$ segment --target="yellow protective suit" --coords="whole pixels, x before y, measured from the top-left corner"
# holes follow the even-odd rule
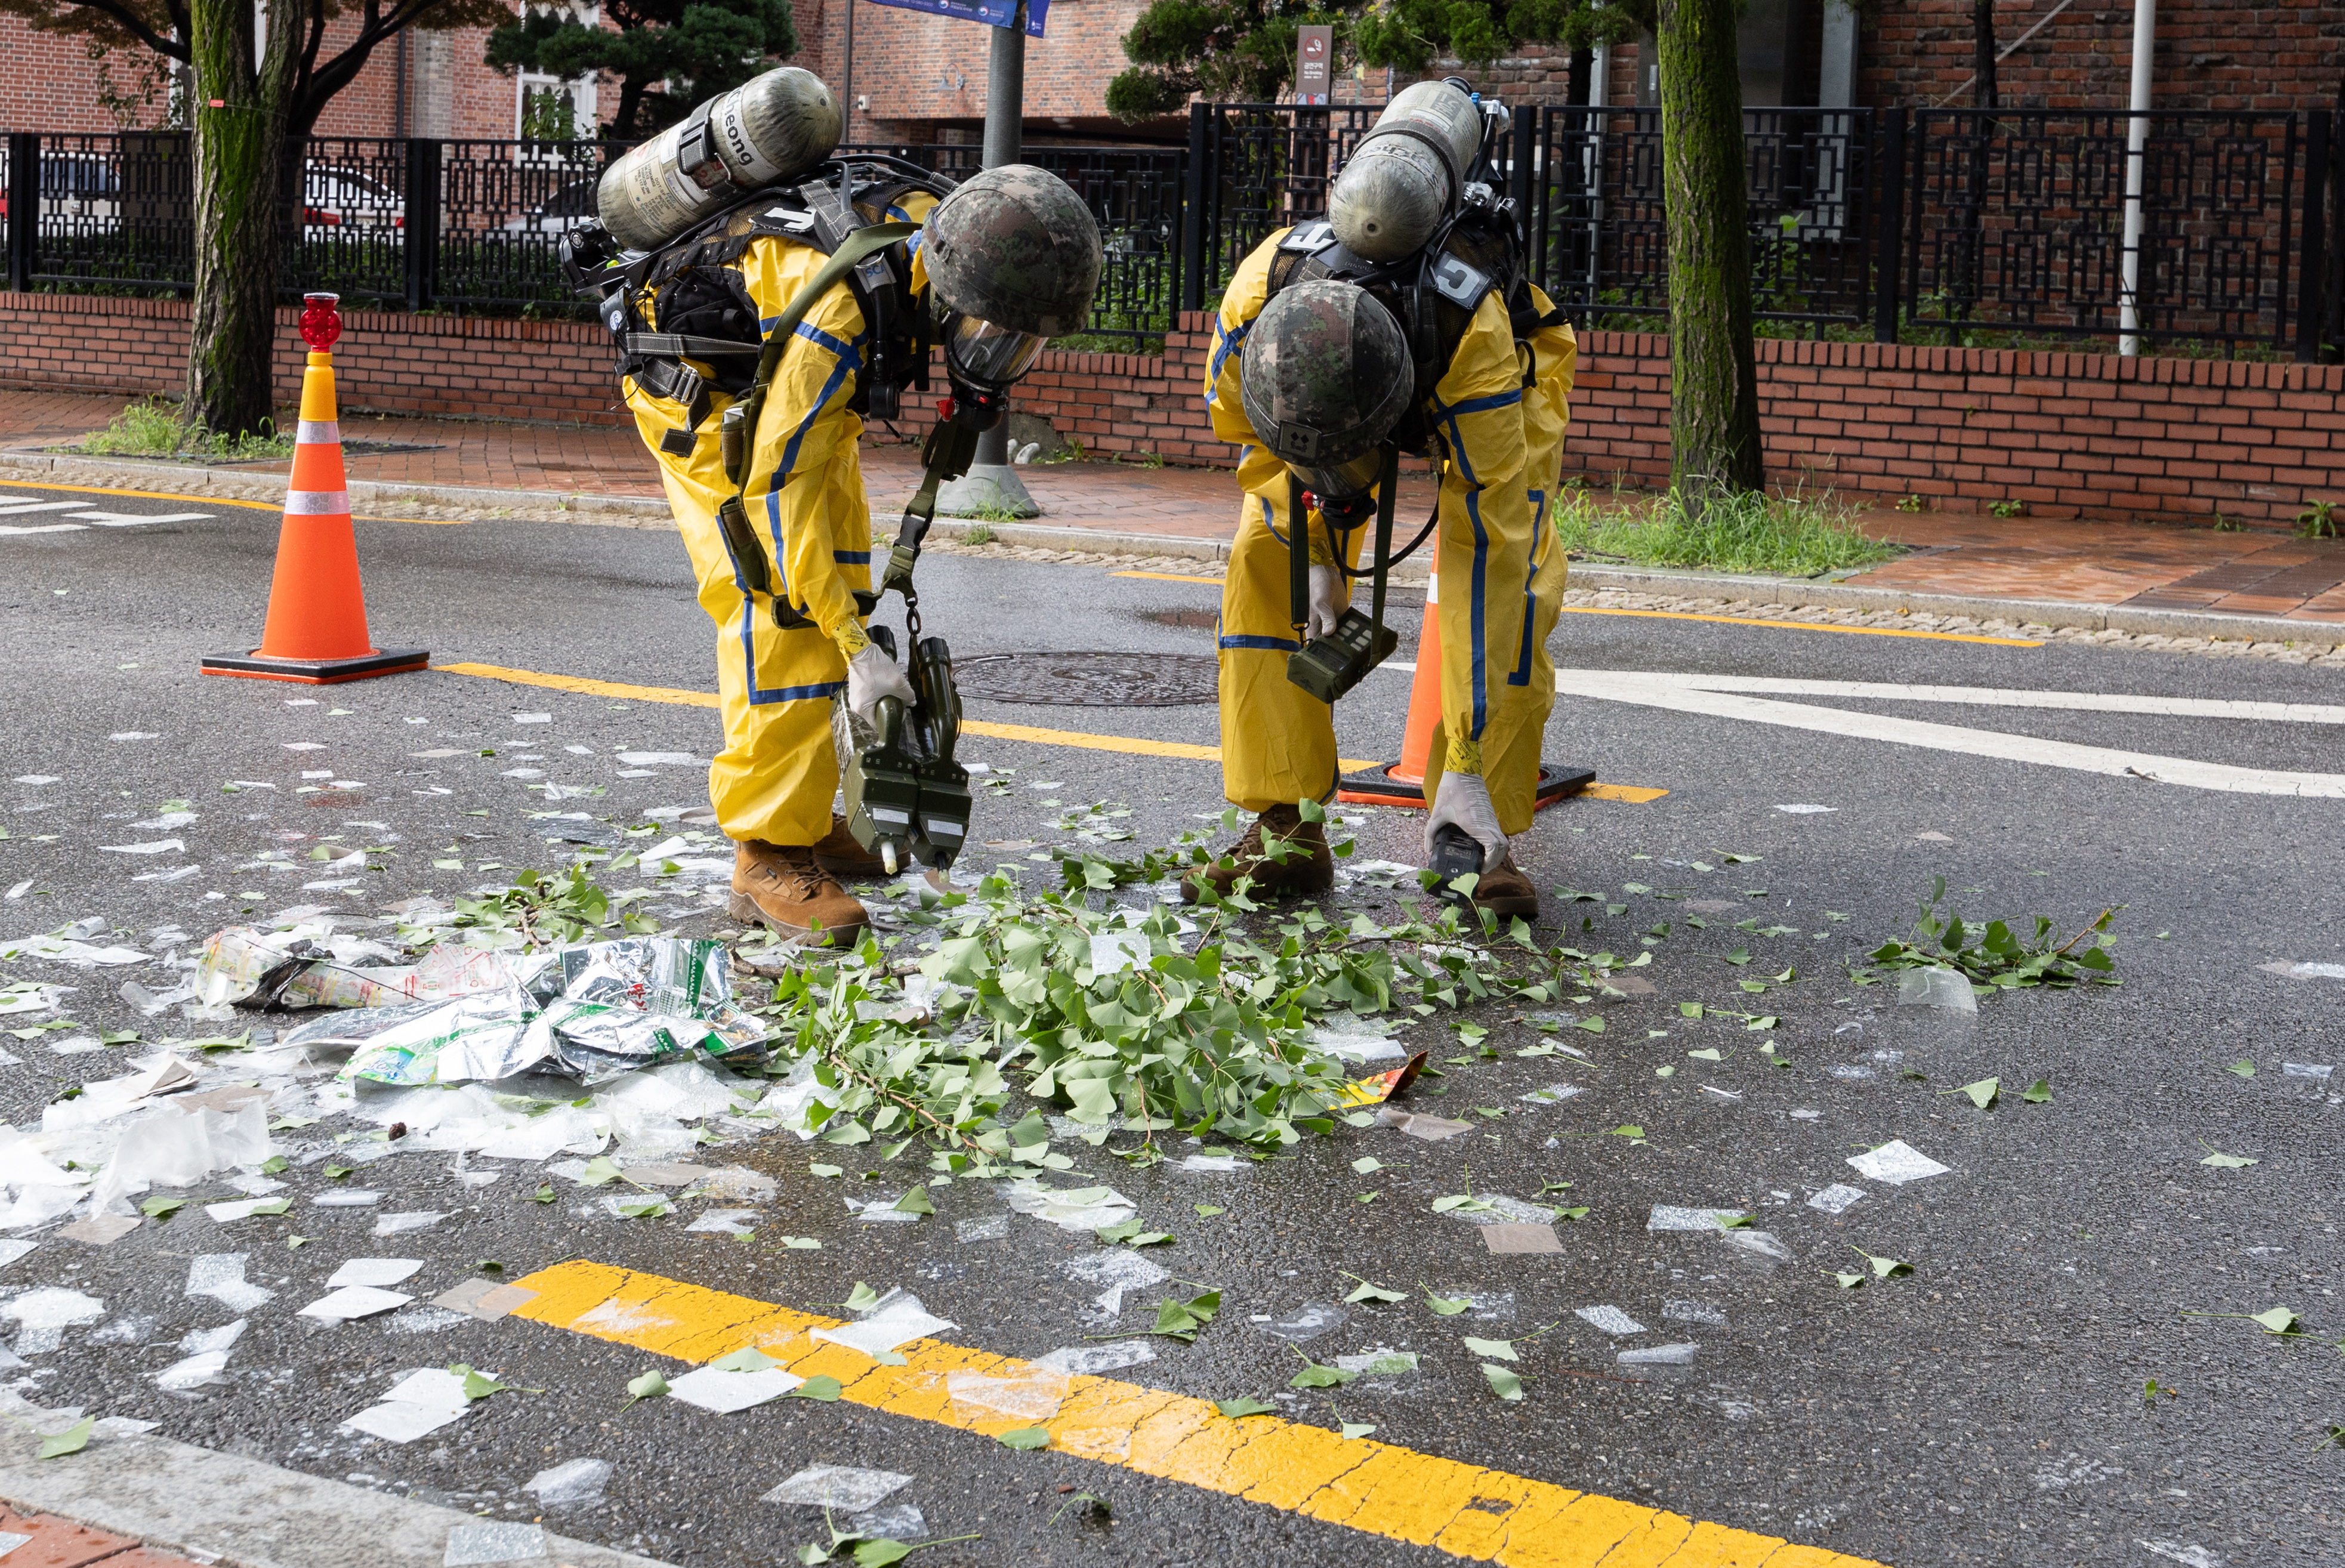
[[[1568,578],[1568,552],[1556,540],[1554,515],[1561,485],[1561,460],[1570,418],[1570,397],[1576,374],[1577,338],[1567,321],[1537,330],[1520,350],[1526,382],[1521,407],[1527,455],[1523,474],[1532,514],[1529,573],[1521,643],[1514,667],[1504,677],[1508,695],[1483,736],[1485,772],[1500,826],[1509,836],[1528,831],[1533,818],[1544,731],[1554,703],[1554,664],[1547,645],[1559,614]],[[1429,755],[1426,784],[1428,799],[1436,793],[1446,747],[1436,745]],[[1551,312],[1552,301],[1533,285],[1532,304],[1542,318]]]
[[[1425,410],[1443,446],[1437,550],[1446,747],[1436,747],[1436,760],[1454,772],[1484,773],[1492,728],[1520,693],[1506,682],[1520,663],[1533,555],[1534,510],[1526,479],[1525,376],[1503,305],[1495,296],[1483,299]],[[1273,234],[1240,266],[1224,293],[1205,378],[1205,397],[1217,437],[1242,447],[1237,478],[1244,496],[1225,582],[1219,634],[1221,734],[1226,797],[1248,811],[1330,797],[1338,779],[1332,709],[1287,681],[1285,663],[1298,646],[1290,607],[1286,466],[1264,447],[1242,408],[1240,379],[1244,340],[1266,300],[1269,268],[1284,231]],[[1371,528],[1363,524],[1344,536],[1347,564],[1355,566]],[[1328,561],[1325,526],[1315,511],[1308,518],[1315,560]]]
[[[660,440],[687,423],[684,407],[623,379],[623,393],[656,461],[697,580],[697,598],[716,626],[717,689],[726,743],[710,765],[710,798],[720,827],[730,839],[809,846],[827,835],[840,772],[831,733],[832,698],[846,690],[846,661],[868,643],[852,593],[869,587],[872,525],[858,452],[863,420],[849,410],[867,347],[867,326],[851,289],[841,281],[807,310],[776,372],[756,433],[744,503],[770,558],[769,579],[809,624],[786,631],[774,625],[770,601],[749,597],[716,521],[717,507],[734,490],[725,477],[716,432],[730,398],[716,389],[688,457],[665,452]],[[789,238],[759,236],[736,264],[766,329],[827,259],[821,250]],[[886,216],[920,222],[934,201],[917,192]],[[916,295],[927,286],[914,238],[911,278]],[[645,298],[647,329],[659,330]]]

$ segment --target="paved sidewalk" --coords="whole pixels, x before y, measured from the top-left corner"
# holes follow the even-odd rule
[[[1845,588],[1917,595],[2345,623],[2345,541],[2113,521],[2056,521],[1875,509],[1859,514],[1865,529],[1920,552],[1843,580]],[[342,421],[351,480],[444,488],[498,489],[655,501],[661,493],[654,464],[631,428],[363,417]],[[1049,527],[1141,538],[1220,540],[1230,536],[1236,514],[1226,472],[1080,461],[1021,470]],[[122,405],[117,398],[0,391],[0,452],[58,449],[103,426]],[[875,513],[884,518],[918,483],[918,449],[874,435],[863,451]],[[1428,477],[1405,478],[1399,513],[1411,531],[1432,503]],[[284,461],[236,466],[231,471],[257,475],[285,471]]]

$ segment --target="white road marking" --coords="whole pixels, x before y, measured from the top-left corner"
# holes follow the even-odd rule
[[[71,514],[75,520],[109,527],[137,526],[169,522],[207,520],[215,514],[205,513],[132,514],[95,511],[82,511]]]
[[[1909,700],[1973,702],[1989,689],[1903,686],[1853,683],[1802,682],[1655,672],[1558,670],[1557,691],[1568,694],[1931,749],[2218,791],[2315,798],[2345,798],[2345,775],[2259,769],[1775,701],[1740,693],[1751,688],[1856,696],[1894,696]],[[2100,708],[2105,711],[2192,713],[2190,700],[2015,692],[1996,693],[2009,705]],[[2218,716],[2277,718],[2288,722],[2339,723],[2334,709],[2273,703],[2198,703],[2227,711]],[[2177,709],[2118,707],[2128,703],[2183,704]],[[1953,698],[1927,693],[1964,693]],[[2279,710],[2266,715],[2245,710]]]
[[[0,535],[23,535],[86,531],[86,525],[78,522],[64,522],[52,524],[19,527],[0,525]]]
[[[2233,718],[2261,721],[2345,724],[2345,705],[2296,704],[2265,702],[2181,698],[2107,693],[1714,675],[1678,677],[1699,690],[1792,695],[1832,696],[2190,717]]]
[[[44,511],[73,511],[84,507],[88,503],[76,501],[29,501],[0,502],[0,516],[14,516],[25,513]]]

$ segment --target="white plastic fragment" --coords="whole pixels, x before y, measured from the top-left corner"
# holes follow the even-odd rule
[[[670,1381],[668,1397],[716,1413],[730,1414],[784,1396],[805,1381],[804,1378],[777,1368],[734,1371],[705,1366]]]
[[[0,1306],[0,1317],[12,1320],[22,1325],[14,1347],[18,1355],[44,1353],[56,1350],[62,1343],[64,1329],[95,1324],[105,1316],[104,1300],[68,1289],[46,1287],[30,1290]]]
[[[299,1310],[299,1315],[331,1322],[349,1321],[371,1316],[408,1304],[413,1298],[398,1292],[360,1286],[351,1286],[336,1290]]]
[[[1350,1314],[1340,1306],[1325,1302],[1306,1302],[1283,1318],[1261,1317],[1256,1320],[1256,1328],[1267,1336],[1292,1343],[1315,1339],[1339,1327],[1348,1320]]]
[[[880,1307],[859,1321],[832,1329],[812,1330],[809,1338],[838,1343],[875,1358],[901,1345],[958,1325],[926,1312],[917,1297],[895,1292]]]
[[[1844,1161],[1867,1178],[1892,1185],[1901,1185],[1947,1172],[1951,1169],[1918,1151],[1899,1138]]]
[[[1625,1365],[1688,1365],[1693,1362],[1698,1346],[1692,1343],[1677,1343],[1661,1346],[1625,1350],[1617,1354],[1616,1362]]]
[[[1616,1306],[1606,1304],[1576,1309],[1576,1315],[1604,1332],[1617,1336],[1645,1332],[1645,1328]]]
[[[707,1209],[698,1216],[685,1228],[688,1232],[714,1232],[738,1236],[750,1234],[759,1218],[758,1211],[751,1209]]]
[[[320,1207],[371,1207],[379,1202],[381,1194],[377,1190],[351,1189],[333,1190],[316,1195],[312,1199],[313,1204]]]
[[[1071,1389],[1068,1376],[1053,1369],[1037,1369],[1020,1376],[994,1377],[971,1371],[951,1371],[945,1377],[949,1397],[954,1402],[996,1416],[1041,1423],[1056,1416]]]
[[[1868,1195],[1863,1189],[1844,1183],[1834,1183],[1807,1199],[1807,1206],[1831,1215],[1838,1215]]]
[[[247,1254],[209,1254],[192,1259],[184,1293],[189,1297],[203,1296],[214,1299],[236,1312],[247,1312],[274,1299],[275,1292],[245,1280]]]
[[[1583,1087],[1563,1082],[1558,1082],[1517,1097],[1521,1102],[1540,1105],[1557,1104],[1586,1091]]]
[[[1968,978],[1958,971],[1944,967],[1903,970],[1899,976],[1898,1006],[1944,1009],[1955,1013],[1976,1015],[1976,999]]]
[[[542,1504],[550,1507],[600,1501],[614,1469],[609,1461],[591,1457],[570,1460],[538,1472],[523,1488],[536,1496]]]
[[[1033,1361],[1031,1365],[1071,1375],[1093,1375],[1149,1362],[1156,1359],[1156,1351],[1145,1340],[1124,1340],[1095,1344],[1062,1347]]]
[[[2283,1063],[2283,1076],[2307,1078],[2325,1081],[2331,1077],[2333,1070],[2332,1065],[2320,1064]]]
[[[763,1495],[760,1501],[858,1512],[871,1508],[887,1496],[910,1482],[913,1477],[897,1472],[818,1464],[800,1470]]]
[[[428,1229],[447,1216],[442,1212],[424,1211],[412,1211],[378,1215],[371,1234],[378,1239],[410,1231]]]
[[[958,1220],[955,1225],[956,1240],[965,1244],[980,1241],[1006,1239],[1009,1229],[1009,1217],[1005,1215],[992,1215]]]
[[[1053,1189],[1042,1186],[1036,1179],[1020,1179],[999,1189],[1002,1200],[1015,1211],[1049,1221],[1070,1230],[1092,1230],[1122,1223],[1134,1215],[1137,1206],[1112,1189],[1105,1187]]]
[[[497,1564],[533,1564],[547,1560],[547,1544],[543,1527],[533,1523],[497,1522],[454,1526],[451,1531],[443,1559],[443,1568],[486,1568]]]
[[[1789,1260],[1792,1255],[1788,1248],[1770,1231],[1740,1229],[1723,1231],[1720,1238],[1726,1245],[1777,1260]]]
[[[1746,1211],[1737,1209],[1701,1209],[1656,1204],[1651,1210],[1647,1228],[1649,1232],[1690,1231],[1697,1232],[1716,1231],[1727,1229],[1728,1222],[1742,1218]]]
[[[1785,804],[1774,805],[1773,810],[1789,814],[1818,814],[1836,812],[1839,808],[1825,805],[1810,804]]]
[[[185,1354],[192,1356],[215,1351],[225,1351],[232,1348],[242,1336],[248,1326],[248,1320],[239,1319],[230,1323],[208,1329],[193,1330],[181,1338],[178,1348]]]
[[[229,1354],[228,1351],[212,1351],[192,1355],[165,1369],[155,1375],[156,1385],[168,1391],[187,1391],[218,1381],[225,1369]]]
[[[1666,1320],[1706,1326],[1727,1326],[1728,1319],[1724,1310],[1714,1303],[1698,1299],[1679,1299],[1664,1300],[1662,1315]]]
[[[422,1259],[360,1258],[346,1261],[325,1281],[329,1287],[362,1286],[385,1289],[400,1284],[418,1272],[423,1266]]]
[[[4,1269],[25,1256],[36,1249],[37,1243],[33,1240],[18,1239],[0,1239],[0,1269]]]
[[[1417,1352],[1390,1350],[1380,1347],[1376,1351],[1334,1357],[1333,1363],[1340,1370],[1367,1375],[1397,1375],[1420,1371]]]

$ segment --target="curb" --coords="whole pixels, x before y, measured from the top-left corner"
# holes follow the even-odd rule
[[[38,1432],[21,1421],[0,1436],[0,1495],[24,1514],[50,1516],[225,1568],[443,1568],[452,1533],[462,1527],[504,1522],[156,1436],[108,1437],[102,1431],[85,1450],[61,1460],[37,1460]],[[654,1559],[558,1535],[547,1530],[544,1558],[567,1568],[669,1568]],[[49,1412],[25,1406],[36,1419]]]
[[[1796,609],[1861,610],[2142,635],[2345,647],[2345,624],[2222,613],[1900,591],[1832,582],[1575,564],[1569,575],[1574,588],[1655,594]],[[521,508],[667,522],[670,508],[662,498],[360,481],[348,485],[352,500],[451,507]],[[992,523],[939,517],[931,527],[935,537],[955,541],[983,526],[993,540],[1010,547],[1227,562],[1229,541],[1024,522]],[[0,451],[0,470],[46,470],[93,479],[168,479],[178,491],[214,491],[243,499],[272,498],[281,492],[281,476],[128,460],[101,463],[54,454]],[[1421,582],[1423,574],[1403,572],[1395,582]]]
[[[2297,622],[2268,617],[1953,594],[1920,593],[1834,582],[1575,565],[1569,574],[1573,587],[1713,599],[1782,607],[1864,610],[2145,635],[2345,646],[2345,622]]]

